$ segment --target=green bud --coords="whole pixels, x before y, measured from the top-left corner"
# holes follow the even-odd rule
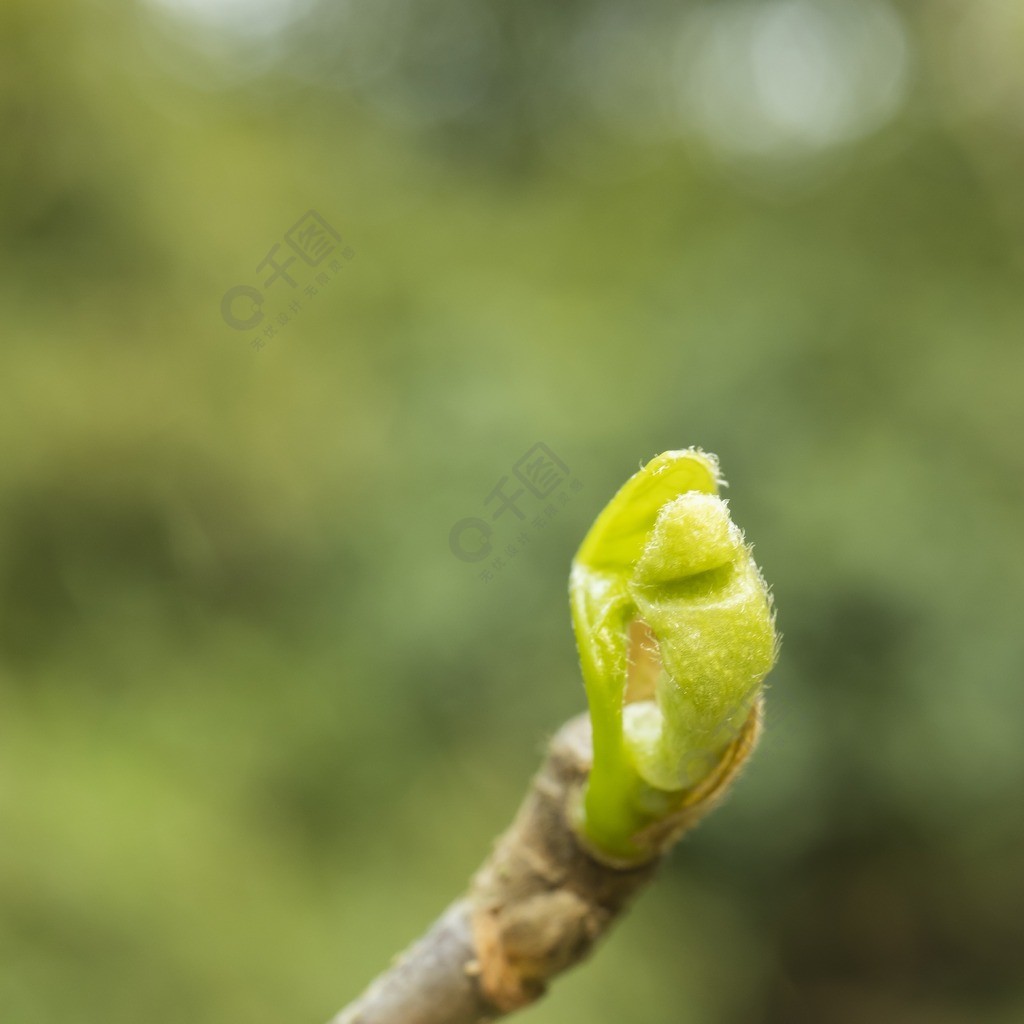
[[[715,457],[693,449],[661,454],[627,482],[596,520],[574,560],[570,585],[571,607],[593,730],[594,762],[581,810],[580,827],[593,845],[614,857],[628,859],[640,855],[637,834],[675,812],[718,766],[752,714],[764,678],[774,663],[777,646],[770,595],[742,535],[717,492],[721,482]]]

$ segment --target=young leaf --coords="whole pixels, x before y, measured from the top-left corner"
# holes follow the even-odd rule
[[[715,458],[695,449],[662,453],[626,482],[596,520],[574,559],[570,584],[571,607],[593,731],[594,761],[581,810],[580,828],[593,845],[613,857],[628,860],[642,854],[637,835],[685,804],[686,796],[712,774],[749,719],[764,678],[774,663],[777,645],[769,592],[738,527],[730,519],[727,503],[717,496],[722,481]]]

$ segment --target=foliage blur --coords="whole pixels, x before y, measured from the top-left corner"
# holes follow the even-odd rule
[[[1010,0],[773,0],[702,3],[505,0],[77,0],[0,3],[0,297],[0,1019],[6,1024],[199,1024],[325,1021],[459,891],[513,811],[549,733],[584,705],[565,603],[568,562],[595,514],[638,464],[665,449],[699,445],[721,456],[735,513],[773,586],[785,645],[772,681],[766,741],[730,802],[681,846],[659,883],[600,952],[521,1019],[565,1024],[789,1022],[935,1024],[1024,1020],[1023,746],[1021,732],[1024,427],[1024,8]],[[525,529],[530,540],[496,569],[452,555],[452,524],[491,512],[486,500],[535,442],[547,444],[581,485],[547,518],[539,501],[494,522],[501,551]],[[352,256],[331,270],[296,261],[296,290],[259,265],[310,209],[335,228]],[[240,282],[265,290],[264,323],[241,331],[221,316],[222,295]]]

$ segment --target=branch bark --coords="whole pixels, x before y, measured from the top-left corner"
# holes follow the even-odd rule
[[[551,740],[546,757],[508,831],[501,836],[464,895],[446,910],[430,930],[332,1020],[331,1024],[487,1024],[540,998],[552,978],[582,960],[652,877],[673,844],[719,801],[755,746],[760,730],[760,701],[709,777],[689,794],[677,812],[641,837],[648,855],[640,863],[618,864],[589,848],[572,827],[573,810],[592,764],[590,721],[585,714],[568,721]]]

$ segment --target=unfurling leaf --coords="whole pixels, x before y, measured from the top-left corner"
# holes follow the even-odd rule
[[[727,503],[717,495],[722,482],[715,457],[691,449],[661,454],[628,480],[598,517],[574,559],[570,585],[571,607],[593,730],[594,761],[581,813],[581,826],[589,841],[610,855],[627,859],[637,854],[636,835],[673,811],[713,772],[750,717],[764,678],[775,661],[777,641],[769,592],[738,527],[731,521]]]

